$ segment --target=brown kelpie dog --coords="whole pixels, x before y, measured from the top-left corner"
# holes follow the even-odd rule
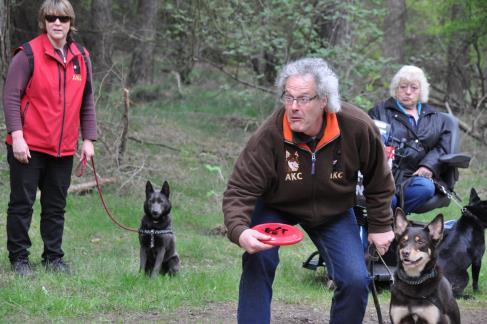
[[[460,313],[449,282],[441,273],[436,265],[436,247],[442,238],[444,225],[442,214],[437,215],[430,223],[424,226],[413,226],[407,219],[404,212],[398,207],[394,219],[394,230],[398,246],[397,248],[398,266],[394,276],[394,282],[391,288],[390,319],[393,324],[406,323],[456,324],[460,323]]]
[[[154,277],[160,274],[165,274],[174,275],[179,271],[180,261],[179,257],[176,251],[175,236],[171,227],[171,204],[169,198],[170,189],[166,180],[164,183],[161,190],[154,190],[150,181],[146,182],[146,199],[144,203],[144,213],[139,230],[140,254],[140,271],[144,271],[146,275]]]

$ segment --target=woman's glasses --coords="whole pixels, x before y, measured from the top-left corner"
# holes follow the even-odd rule
[[[62,16],[50,15],[46,15],[45,18],[47,22],[52,23],[56,21],[58,18],[61,23],[66,23],[70,21],[71,19],[71,17],[69,16]]]

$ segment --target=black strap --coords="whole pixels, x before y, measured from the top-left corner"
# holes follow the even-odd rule
[[[89,60],[86,54],[85,48],[77,42],[75,41],[73,41],[76,46],[82,55],[85,65],[87,72],[87,84],[86,82],[87,89],[92,90],[92,84],[89,66],[88,65],[88,60]]]
[[[28,59],[30,72],[29,74],[31,78],[34,70],[34,58],[32,48],[29,42],[24,42],[21,47],[23,48],[24,52]],[[90,72],[88,66],[88,58],[84,47],[75,41],[73,41],[73,42],[78,49],[82,55],[87,71],[87,81],[90,87],[91,87],[91,77]]]
[[[34,60],[32,48],[29,42],[25,42],[27,43],[22,44],[22,47],[26,56],[27,56],[29,64],[29,74],[31,77],[34,69]]]

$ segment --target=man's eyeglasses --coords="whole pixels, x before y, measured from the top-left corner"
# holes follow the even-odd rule
[[[70,21],[71,19],[71,17],[69,16],[62,16],[50,15],[46,15],[45,18],[49,23],[51,23],[55,22],[58,18],[61,23],[66,23]]]
[[[308,104],[313,100],[319,97],[316,95],[312,97],[304,96],[295,98],[295,97],[285,94],[284,93],[281,97],[281,101],[283,104],[291,106],[294,102],[295,100],[298,106],[303,106]]]

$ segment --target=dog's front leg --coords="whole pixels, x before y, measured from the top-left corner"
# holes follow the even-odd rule
[[[160,272],[164,258],[166,250],[165,248],[160,248],[157,252],[156,258],[153,270],[152,269],[151,277],[156,277]]]
[[[474,258],[471,266],[472,280],[472,287],[474,291],[478,291],[479,290],[478,283],[479,275],[481,267],[481,258]]]
[[[139,272],[141,272],[146,270],[147,256],[147,249],[142,246],[140,248],[140,265]]]

